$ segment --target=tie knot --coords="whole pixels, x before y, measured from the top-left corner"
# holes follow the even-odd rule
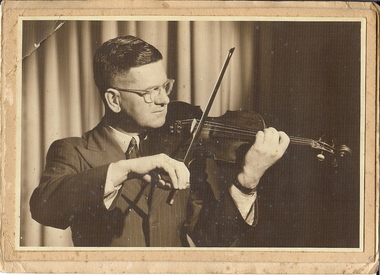
[[[140,157],[140,154],[138,148],[136,139],[133,136],[130,142],[129,146],[126,153],[127,153],[128,157],[129,158],[133,158]]]
[[[130,142],[130,147],[133,146],[133,147],[137,145],[137,142],[135,138],[133,136]]]

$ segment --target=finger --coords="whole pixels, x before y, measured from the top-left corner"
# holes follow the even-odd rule
[[[166,182],[167,183],[168,182],[167,177],[168,176],[170,180],[171,184],[171,188],[178,189],[178,180],[175,165],[176,160],[173,159],[164,154],[159,154],[161,155],[157,155],[157,168],[162,169],[168,175],[163,178],[162,177],[160,178]]]
[[[173,170],[175,174],[175,181],[172,182],[172,188],[175,189],[185,189],[187,184],[189,183],[189,180],[190,174],[187,168],[184,164],[183,162],[177,161],[173,159],[169,159],[171,160],[167,163],[172,167],[168,168]]]
[[[273,132],[274,133],[278,131],[273,127],[267,127],[269,128],[265,128],[264,131],[265,132]]]
[[[158,182],[160,188],[167,190],[171,190],[172,189],[172,185],[168,182],[164,180],[160,179]]]
[[[285,132],[281,131],[279,133],[279,143],[280,147],[285,148],[285,150],[288,146],[290,142],[290,138],[289,137]]]
[[[190,177],[190,173],[187,167],[182,162],[178,162],[177,172],[178,184],[178,189],[184,189],[188,188],[190,184],[189,185]]]
[[[148,183],[151,183],[152,181],[152,176],[149,174],[147,174],[143,176],[142,179]]]
[[[256,139],[257,140],[254,142],[259,144],[264,142],[264,132],[262,131],[258,131],[256,135]]]
[[[169,187],[173,189],[185,189],[189,187],[190,172],[183,162],[178,161],[171,158],[166,155],[162,154],[157,156],[157,168],[163,170],[164,174],[160,173],[162,181],[159,186],[164,186]]]
[[[167,176],[165,171],[161,169],[156,169],[152,171],[147,175],[142,178],[144,179],[144,177],[147,177],[148,179],[147,181],[150,183],[152,183],[161,186],[161,184],[157,184],[161,181],[170,181],[170,178]],[[149,176],[150,177],[150,181],[149,178]]]
[[[161,168],[167,173],[169,177],[171,182],[172,188],[177,189],[178,189],[178,182],[177,173],[173,165],[167,162],[164,162]]]
[[[278,144],[279,142],[279,135],[276,129],[272,127],[270,127],[265,129],[264,130],[264,142],[271,144]]]

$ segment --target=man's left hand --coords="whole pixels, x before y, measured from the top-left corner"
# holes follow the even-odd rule
[[[284,154],[289,144],[290,140],[288,136],[283,132],[281,132],[271,127],[257,133],[255,142],[247,152],[244,158],[242,169],[237,178],[241,185],[247,188],[255,188],[258,184],[260,179],[267,169],[277,162]]]

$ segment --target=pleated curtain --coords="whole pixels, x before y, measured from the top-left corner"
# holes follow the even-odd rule
[[[97,125],[103,115],[104,109],[92,76],[92,58],[95,51],[103,42],[114,37],[129,34],[137,36],[157,47],[163,55],[168,77],[176,80],[171,100],[181,100],[204,108],[213,89],[221,68],[230,48],[235,47],[235,52],[212,109],[210,115],[219,116],[229,109],[233,110],[241,108],[250,109],[252,105],[253,68],[254,46],[252,33],[255,25],[251,22],[215,21],[47,21],[27,21],[23,22],[22,49],[22,122],[21,153],[20,246],[50,246],[65,247],[72,246],[70,229],[61,230],[43,226],[32,220],[29,209],[29,200],[33,190],[37,187],[45,165],[45,158],[48,148],[54,140],[72,136],[80,136]]]

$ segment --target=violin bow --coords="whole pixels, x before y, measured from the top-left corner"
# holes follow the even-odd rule
[[[188,148],[183,161],[186,166],[188,166],[192,157],[193,153],[195,149],[195,145],[200,135],[207,118],[212,106],[227,68],[233,53],[236,47],[232,47],[229,51],[223,66],[221,70],[218,78],[208,102],[204,112],[203,112],[202,116],[194,133],[193,132],[193,137]],[[169,195],[167,201],[168,204],[171,205],[174,203],[174,197],[177,191],[178,190],[172,190]]]

